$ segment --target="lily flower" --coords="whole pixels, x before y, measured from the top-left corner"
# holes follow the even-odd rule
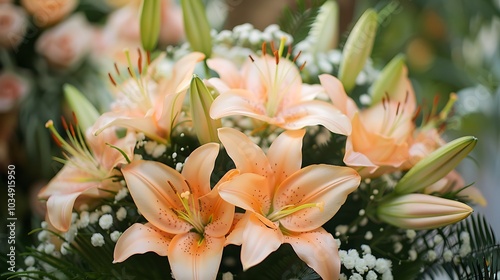
[[[266,47],[263,43],[262,56],[258,58],[251,57],[243,66],[240,71],[229,62],[221,58],[208,60],[208,65],[220,74],[220,79],[216,78],[210,79],[209,82],[216,87],[220,94],[213,103],[209,115],[214,119],[237,115],[250,117],[287,130],[298,130],[307,126],[322,125],[332,132],[345,135],[351,134],[351,125],[349,119],[330,103],[313,99],[323,90],[317,85],[311,85],[303,84],[300,76],[299,69],[289,58],[289,53],[283,60],[282,56],[285,41],[283,38],[278,50],[272,49],[274,57],[266,54]]]
[[[111,74],[109,74],[111,81],[118,89],[115,102],[112,105],[111,111],[103,114],[97,122],[101,124],[93,133],[98,134],[108,127],[115,126],[130,128],[138,132],[142,132],[148,137],[159,142],[164,144],[168,143],[173,126],[179,121],[183,102],[196,64],[204,58],[204,55],[200,53],[190,53],[176,62],[169,77],[158,75],[156,65],[163,57],[161,56],[150,65],[146,67],[142,68],[142,55],[139,56],[138,73],[134,72],[129,58],[128,70],[130,77],[120,84],[117,83]],[[116,68],[117,75],[121,75],[119,69]]]
[[[383,173],[390,170],[401,169],[403,165],[409,158],[409,146],[414,127],[413,118],[416,108],[416,101],[412,86],[406,75],[401,76],[404,80],[395,92],[388,94],[380,101],[365,109],[359,109],[354,102],[346,93],[340,81],[331,75],[325,74],[320,75],[320,81],[333,103],[338,108],[352,120],[352,132],[347,138],[344,162],[349,166],[358,168],[363,177],[373,177],[376,173]]]
[[[116,244],[114,255],[114,262],[121,262],[134,254],[149,252],[154,252],[162,256],[167,256],[175,279],[215,279],[218,271],[227,234],[232,225],[234,214],[234,206],[221,199],[216,188],[210,189],[210,177],[220,145],[213,143],[208,143],[193,151],[186,162],[181,173],[159,162],[139,160],[125,166],[121,169],[131,195],[140,212],[149,221],[145,225],[135,224],[125,231]],[[228,173],[229,178],[233,173]],[[223,177],[221,181],[227,180]]]
[[[302,155],[301,148],[305,130],[293,130],[282,133],[270,146],[267,155],[244,134],[232,128],[220,128],[218,137],[237,167],[230,178],[218,186],[219,193],[222,198],[238,207],[243,208],[246,212],[227,238],[227,243],[241,245],[241,258],[243,269],[247,269],[259,263],[284,243],[289,243],[300,258],[312,268],[324,279],[338,279],[340,270],[340,260],[336,243],[332,235],[323,229],[322,225],[333,217],[345,201],[349,193],[355,190],[360,182],[360,176],[351,168],[321,164],[308,166],[301,169]]]
[[[57,230],[64,232],[68,230],[71,223],[72,210],[78,201],[85,201],[108,197],[123,187],[114,177],[120,174],[115,168],[118,164],[126,163],[127,159],[132,157],[136,140],[135,134],[129,133],[124,138],[118,138],[113,128],[97,136],[91,134],[92,127],[88,129],[85,138],[77,125],[68,124],[63,119],[63,125],[67,132],[68,142],[54,128],[53,121],[48,121],[45,127],[49,128],[56,142],[62,149],[66,159],[55,159],[65,164],[55,177],[42,189],[38,195],[39,199],[47,200],[47,215],[50,222]],[[119,149],[120,151],[110,147],[111,145]]]

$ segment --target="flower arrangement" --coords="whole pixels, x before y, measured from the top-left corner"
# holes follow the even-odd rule
[[[480,276],[490,279],[500,270],[498,245],[486,221],[472,214],[471,205],[486,205],[486,200],[478,189],[463,180],[455,168],[472,150],[478,140],[471,135],[447,141],[441,136],[458,95],[452,94],[444,107],[439,110],[436,104],[428,108],[418,102],[403,57],[398,55],[382,69],[374,68],[369,59],[378,24],[378,12],[369,8],[358,20],[341,50],[332,49],[329,24],[337,8],[334,1],[326,1],[318,8],[308,35],[300,41],[274,25],[260,31],[247,24],[219,32],[211,32],[201,1],[181,1],[187,43],[155,52],[160,36],[161,1],[143,1],[141,9],[140,26],[141,48],[126,50],[107,76],[113,92],[113,100],[108,110],[100,112],[74,85],[64,85],[65,97],[72,113],[57,126],[49,119],[45,125],[62,151],[62,168],[37,195],[47,207],[46,219],[36,233],[40,242],[37,246],[25,248],[24,268],[4,274],[13,277],[60,279],[78,278],[87,279],[256,279],[409,279],[444,271],[453,277]]]

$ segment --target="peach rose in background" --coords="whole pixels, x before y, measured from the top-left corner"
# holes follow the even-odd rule
[[[28,94],[29,88],[27,81],[22,78],[18,75],[14,73],[10,72],[0,72],[0,113],[6,113],[10,111],[20,103],[26,96]]]
[[[76,14],[60,24],[44,32],[36,42],[36,51],[46,58],[51,65],[61,68],[69,68],[79,63],[90,50],[90,42],[92,38],[92,30],[90,25],[82,14]]]
[[[9,3],[0,3],[0,46],[7,49],[12,49],[18,46],[23,40],[27,27],[27,15],[22,8]]]
[[[44,27],[49,26],[56,23],[60,21],[70,14],[76,7],[78,3],[77,0],[21,0],[22,5],[33,17],[34,21],[37,26]]]
[[[184,38],[184,27],[183,22],[182,11],[181,7],[171,0],[163,0],[161,4],[161,22],[159,40],[159,45],[164,46],[180,43]]]

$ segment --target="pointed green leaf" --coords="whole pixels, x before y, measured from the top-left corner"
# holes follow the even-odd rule
[[[161,4],[161,0],[143,0],[141,9],[140,26],[141,40],[142,46],[146,51],[150,51],[154,50],[157,44],[160,30],[160,20]]]
[[[65,83],[64,88],[64,94],[65,98],[69,105],[71,109],[75,114],[78,120],[78,124],[81,130],[85,132],[88,128],[92,126],[100,115],[97,110],[78,89],[71,85]]]
[[[357,22],[351,32],[347,40],[343,50],[343,56],[340,64],[339,75],[339,79],[342,83],[346,91],[349,92],[354,88],[356,79],[358,75],[363,68],[367,60],[371,53],[377,29],[377,24],[378,16],[375,10],[371,9],[367,9]]]
[[[450,142],[436,150],[413,166],[400,180],[395,187],[395,192],[399,194],[406,194],[419,191],[436,182],[445,176],[451,171],[470,153],[477,143],[477,138],[470,136],[464,136]]]

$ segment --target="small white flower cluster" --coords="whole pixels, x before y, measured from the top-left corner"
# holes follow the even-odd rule
[[[392,265],[391,261],[383,258],[377,258],[371,254],[371,248],[367,245],[361,245],[362,256],[360,256],[357,250],[351,249],[347,251],[343,250],[339,250],[339,254],[342,266],[351,272],[349,277],[343,273],[340,275],[340,279],[345,280],[359,280],[363,279],[372,280],[380,279],[385,280],[391,280],[393,279],[391,267]]]
[[[136,148],[140,148],[143,147],[146,154],[150,155],[154,158],[158,158],[162,156],[166,151],[167,148],[166,145],[162,144],[152,140],[146,140],[144,134],[142,133],[138,133],[137,137]]]

